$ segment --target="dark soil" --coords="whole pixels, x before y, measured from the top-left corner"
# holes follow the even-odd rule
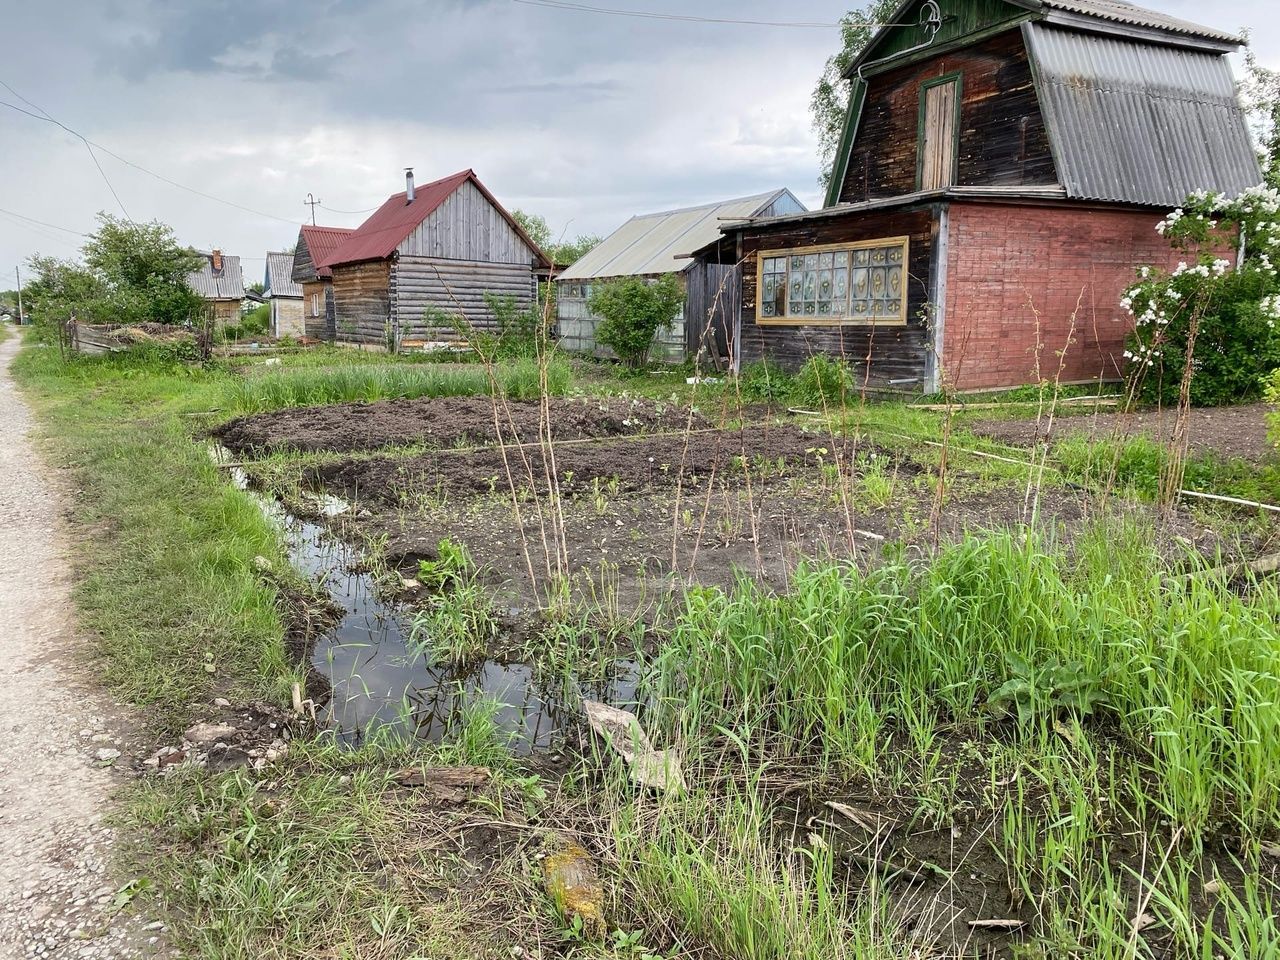
[[[407,399],[288,409],[234,419],[212,431],[214,436],[237,456],[261,456],[280,451],[345,453],[415,445],[442,448],[495,443],[494,403],[487,396]],[[687,410],[641,398],[552,398],[549,402],[553,436],[556,441],[633,435],[651,432],[702,428],[709,425],[699,413],[690,417]],[[541,407],[533,401],[509,401],[498,411],[504,442],[538,442]]]
[[[1265,403],[1241,406],[1194,409],[1190,412],[1189,446],[1194,454],[1215,454],[1223,458],[1237,457],[1253,461],[1261,461],[1275,452],[1275,446],[1268,441],[1266,416],[1273,408]],[[1176,416],[1176,410],[1162,409],[1125,414],[1108,411],[1056,419],[1053,425],[1054,436],[1084,435],[1099,439],[1144,435],[1165,443],[1171,438]],[[1043,434],[1045,425],[1032,420],[984,420],[968,424],[974,433],[1018,446],[1032,446]]]
[[[746,481],[744,462],[757,474],[760,461],[813,468],[822,460],[833,462],[835,453],[829,436],[805,432],[791,425],[705,430],[685,435],[606,439],[595,442],[556,445],[553,464],[537,446],[504,452],[496,447],[462,451],[442,450],[410,457],[372,457],[325,464],[313,469],[312,478],[329,490],[359,502],[392,505],[418,502],[423,491],[432,496],[496,494],[510,496],[511,485],[543,495],[549,487],[548,475],[553,473],[562,496],[606,493],[610,496],[681,485],[696,488],[712,483],[737,485]]]
[[[847,515],[838,487],[809,471],[761,482],[684,488],[678,501],[670,488],[605,498],[569,498],[563,501],[564,542],[575,592],[586,601],[610,605],[624,620],[687,582],[729,589],[741,575],[774,589],[783,589],[799,561],[816,557],[855,559],[865,564],[879,563],[885,543],[902,542],[924,551],[975,532],[1012,527],[1024,522],[1022,489],[958,478],[936,531],[928,523],[934,490],[927,476],[908,466],[899,476],[894,501],[880,508],[861,502],[855,483]],[[482,570],[484,582],[518,608],[534,608],[540,600],[547,569],[555,565],[555,537],[549,528],[544,534],[532,504],[525,505],[518,521],[508,501],[488,496],[461,502],[435,502],[412,510],[371,503],[354,522],[364,535],[382,543],[385,560],[407,577],[415,576],[419,559],[431,559],[441,538],[463,543]],[[1149,508],[1115,500],[1104,502],[1085,492],[1060,490],[1041,497],[1039,520],[1043,529],[1060,531],[1065,542],[1104,517],[1155,521]],[[1234,547],[1179,513],[1160,527],[1163,546],[1172,558],[1182,557],[1188,544],[1208,554],[1218,549],[1234,556]],[[530,580],[530,563],[538,582]]]

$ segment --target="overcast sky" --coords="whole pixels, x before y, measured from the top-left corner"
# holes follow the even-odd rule
[[[808,204],[819,205],[817,157],[807,108],[814,81],[840,41],[837,29],[688,23],[571,12],[505,0],[70,0],[59,3],[0,0],[0,81],[0,100],[56,119],[135,165],[255,213],[195,195],[99,152],[100,174],[82,141],[63,130],[0,105],[0,289],[11,285],[13,266],[35,252],[73,256],[81,239],[66,231],[14,219],[12,213],[87,233],[98,210],[169,222],[185,243],[242,255],[249,278],[261,277],[264,251],[289,246],[309,211],[302,202],[309,191],[322,201],[317,222],[355,227],[368,209],[403,187],[402,167],[413,166],[420,184],[470,166],[505,205],[543,214],[557,233],[607,233],[632,214],[789,187]],[[745,19],[833,22],[852,4],[838,0],[592,0],[598,6]],[[1269,0],[1150,0],[1167,12],[1227,29],[1250,28],[1261,61],[1280,68],[1280,23]]]

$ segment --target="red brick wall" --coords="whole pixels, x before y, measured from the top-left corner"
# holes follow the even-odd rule
[[[1066,348],[1062,383],[1117,378],[1122,375],[1124,340],[1132,320],[1118,302],[1141,264],[1172,265],[1189,255],[1175,253],[1154,228],[1161,217],[1159,213],[1043,206],[951,203],[943,355],[947,378],[958,389],[1007,387],[1037,382],[1036,357],[1039,340],[1040,379],[1052,380],[1059,374],[1059,352]]]

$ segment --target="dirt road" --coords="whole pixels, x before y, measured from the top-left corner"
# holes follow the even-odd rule
[[[110,797],[121,778],[109,767],[121,746],[121,713],[82,680],[86,639],[75,631],[68,560],[72,548],[64,521],[66,502],[55,473],[39,459],[32,441],[33,418],[9,375],[9,366],[20,344],[14,335],[0,343],[0,751],[0,957],[117,958],[155,953],[148,941],[163,934],[140,920],[112,920],[112,906],[119,883],[106,872],[114,832],[104,824]]]

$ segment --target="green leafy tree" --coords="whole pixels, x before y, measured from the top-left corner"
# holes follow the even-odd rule
[[[107,291],[100,278],[80,264],[51,257],[34,256],[27,261],[32,278],[23,285],[24,308],[32,323],[46,325],[61,324],[74,315],[83,320],[95,319],[93,310],[104,301]]]
[[[512,211],[512,217],[547,256],[556,264],[571,264],[600,243],[601,239],[598,235],[580,235],[572,240],[555,239],[545,218],[537,214],[531,214],[518,209]]]
[[[600,319],[596,329],[596,340],[613,350],[624,363],[633,368],[643,367],[657,331],[673,322],[681,310],[685,297],[683,286],[675,274],[667,274],[650,283],[640,277],[629,277],[604,284],[595,288],[589,301],[589,308]]]
[[[1143,401],[1171,404],[1179,400],[1183,381],[1190,371],[1189,397],[1194,406],[1250,402],[1260,397],[1264,375],[1280,366],[1280,279],[1273,259],[1280,248],[1280,191],[1259,184],[1232,198],[1201,191],[1192,195],[1156,227],[1187,258],[1171,271],[1142,266],[1137,282],[1127,290],[1120,304],[1135,318],[1125,354],[1135,395]],[[1232,244],[1237,236],[1247,237],[1243,262],[1237,266]],[[1188,349],[1194,358],[1188,369]]]
[[[104,302],[97,305],[96,313],[108,315],[118,323],[155,322],[169,324],[185,323],[201,304],[201,298],[187,285],[187,276],[201,266],[202,258],[192,249],[179,245],[171,228],[159,222],[134,223],[100,212],[97,229],[82,248],[86,267],[100,279],[105,289]]]
[[[1256,142],[1266,181],[1271,187],[1280,187],[1280,71],[1269,69],[1260,65],[1252,49],[1246,48],[1245,57],[1245,77],[1240,86],[1241,100]]]
[[[844,78],[845,72],[871,40],[878,28],[873,25],[887,22],[898,5],[896,0],[873,0],[866,7],[845,14],[840,20],[842,45],[840,50],[828,58],[811,96],[810,111],[813,128],[818,138],[821,167],[820,183],[827,187],[842,134],[850,97],[850,82]]]

